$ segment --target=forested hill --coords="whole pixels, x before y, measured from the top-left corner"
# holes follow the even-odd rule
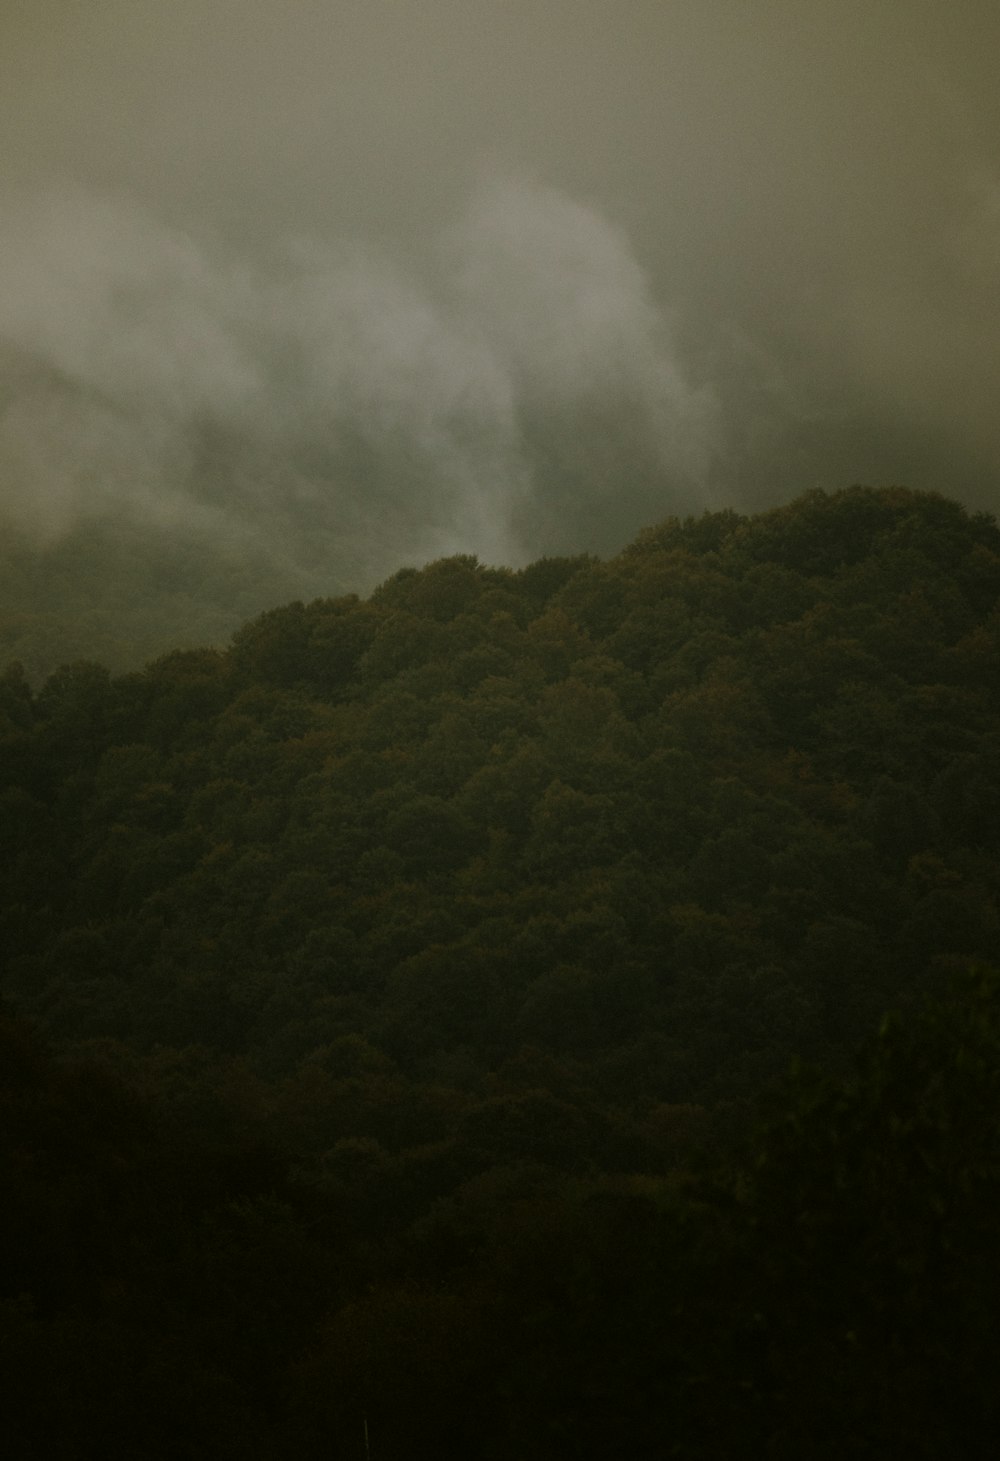
[[[615,559],[544,559],[516,572],[457,557],[397,573],[371,595],[288,604],[245,625],[227,650],[179,651],[118,679],[89,662],[61,668],[35,693],[16,665],[0,683],[0,921],[6,998],[50,1039],[139,1086],[187,1134],[255,1177],[229,1177],[177,1219],[222,1245],[236,1275],[276,1254],[306,1287],[203,1403],[222,1433],[227,1405],[245,1419],[263,1394],[277,1436],[288,1395],[306,1395],[290,1447],[251,1454],[329,1455],[329,1436],[360,1437],[359,1396],[403,1384],[429,1449],[415,1451],[382,1408],[380,1455],[585,1456],[629,1433],[637,1456],[665,1454],[657,1406],[689,1405],[684,1456],[713,1455],[704,1427],[715,1412],[743,1416],[747,1394],[786,1397],[803,1379],[747,1377],[735,1349],[708,1391],[695,1393],[713,1338],[669,1393],[650,1370],[614,1369],[654,1320],[596,1281],[642,1191],[646,1248],[628,1259],[639,1292],[646,1260],[664,1277],[663,1184],[700,1148],[732,1153],[760,1090],[802,1056],[837,1076],[888,1009],[940,997],[953,975],[996,956],[1000,782],[1000,530],[941,496],[856,488],[748,518],[728,511],[652,527]],[[731,1335],[724,1297],[733,1238],[723,1219],[709,1256],[684,1260],[715,1275],[705,1323]],[[506,1378],[488,1402],[523,1428],[491,1451],[466,1397],[492,1368]],[[519,1294],[540,1327],[496,1337],[482,1264]],[[563,1373],[584,1293],[590,1323],[605,1336]],[[818,1414],[803,1410],[798,1443],[744,1454],[799,1455]],[[573,1256],[553,1298],[543,1272],[563,1249]],[[46,1356],[65,1341],[21,1316]],[[440,1441],[443,1412],[465,1426],[450,1452]],[[870,1118],[839,1107],[855,1141]],[[603,1384],[608,1428],[588,1410]],[[198,1227],[199,1202],[230,1215]],[[843,1377],[821,1341],[815,1361]]]
[[[9,993],[61,1038],[114,1037],[141,1049],[164,1044],[248,1054],[273,1076],[358,1039],[407,1078],[468,1085],[525,1057],[587,1067],[587,1081],[618,1100],[711,1101],[752,1091],[794,1053],[834,1057],[943,966],[994,953],[998,929],[992,893],[1000,813],[999,530],[941,497],[855,488],[747,519],[728,512],[654,527],[613,561],[545,559],[515,573],[460,557],[397,573],[371,596],[290,604],[245,626],[227,652],[177,653],[117,680],[90,663],[62,668],[33,696],[14,668],[4,679],[2,870]]]

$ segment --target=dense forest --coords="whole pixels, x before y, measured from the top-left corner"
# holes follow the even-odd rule
[[[0,927],[5,1005],[0,1100],[5,1193],[0,1353],[10,1381],[4,1423],[15,1456],[175,1458],[690,1458],[992,1455],[1000,1413],[1000,1268],[990,1230],[1000,1191],[998,905],[1000,810],[1000,529],[936,494],[855,488],[748,517],[726,511],[653,526],[615,558],[544,558],[516,572],[457,557],[398,572],[370,594],[292,603],[247,622],[226,648],[177,651],[122,676],[90,661],[64,665],[39,685],[16,663],[0,679]]]

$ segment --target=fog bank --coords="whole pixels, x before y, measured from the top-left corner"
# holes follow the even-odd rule
[[[947,491],[976,507],[997,507],[1000,433],[993,386],[999,368],[1000,120],[994,74],[1000,15],[988,0],[876,7],[805,0],[630,0],[422,0],[225,0],[5,2],[0,14],[0,489],[5,519],[45,545],[109,514],[250,556],[262,553],[304,587],[363,588],[399,564],[460,550],[515,563],[545,552],[615,549],[649,520],[710,505],[757,509],[813,487],[892,482]]]

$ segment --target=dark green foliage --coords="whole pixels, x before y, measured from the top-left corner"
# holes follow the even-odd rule
[[[373,1457],[801,1456],[978,1454],[992,1411],[997,1285],[984,1216],[996,1203],[996,990],[989,979],[920,1017],[912,1012],[1000,945],[996,899],[1000,796],[1000,532],[938,496],[856,488],[748,519],[726,512],[652,528],[616,559],[545,559],[515,574],[463,557],[397,573],[372,595],[287,604],[246,624],[226,651],[175,651],[122,678],[86,661],[61,668],[35,693],[16,666],[0,680],[0,946],[6,995],[81,1065],[56,1066],[17,1026],[6,1033],[12,1193],[1,1342],[20,1379],[22,1433],[47,1455],[162,1455],[361,1456],[367,1416]],[[745,1154],[753,1102],[796,1055],[823,1071],[786,1087],[753,1161]],[[848,1080],[852,1051],[893,1005],[904,1010]],[[722,1178],[692,1177],[700,1160],[724,1167]],[[72,1376],[47,1415],[55,1372]]]
[[[750,1287],[765,1365],[759,1372],[771,1456],[986,1456],[992,1453],[1000,1410],[998,1390],[1000,1275],[992,1220],[1000,1195],[1000,977],[984,970],[957,981],[947,999],[906,1020],[888,1019],[846,1083],[803,1071],[775,1101],[778,1112],[763,1135],[750,1188],[748,1235]]]
[[[286,605],[245,627],[227,652],[176,652],[121,680],[88,663],[58,670],[34,697],[14,669],[5,677],[5,911],[9,989],[52,1029],[68,1035],[86,1006],[86,1029],[142,1044],[199,1040],[262,1057],[278,1006],[302,1006],[304,1048],[361,1026],[369,1036],[397,1022],[403,965],[432,947],[457,966],[490,949],[488,1048],[471,1047],[473,1062],[512,1054],[546,1002],[555,970],[572,970],[582,991],[607,971],[641,969],[642,1023],[675,1043],[677,1065],[650,1073],[648,1097],[742,1096],[797,1050],[849,1044],[885,1006],[931,978],[941,961],[989,955],[997,925],[989,889],[1000,806],[992,645],[1000,544],[995,526],[931,495],[852,488],[747,520],[728,512],[650,530],[617,560],[544,560],[514,575],[461,557],[395,575],[372,596]],[[835,972],[821,930],[852,926],[859,962]],[[574,919],[615,902],[600,936],[573,937]],[[606,1053],[633,1038],[636,1021],[608,1011]],[[541,919],[554,929],[539,957],[527,955],[521,931]]]
[[[935,496],[854,488],[746,520],[728,512],[650,530],[617,560],[546,559],[514,575],[461,557],[395,575],[366,602],[350,597],[276,609],[240,630],[229,652],[176,652],[121,680],[88,663],[58,670],[34,697],[15,669],[5,677],[3,902],[9,990],[53,1032],[116,1035],[138,1048],[199,1040],[270,1065],[277,1010],[297,1011],[302,1051],[359,1028],[372,1039],[399,1025],[404,987],[430,1010],[447,1002],[438,973],[415,974],[414,958],[469,970],[469,1021],[452,1033],[480,1069],[515,1054],[526,1035],[565,1050],[556,987],[565,990],[566,1024],[615,1068],[642,1026],[674,1051],[645,1075],[646,1099],[743,1098],[795,1052],[842,1053],[886,1005],[931,982],[945,962],[989,955],[998,924],[990,890],[1000,806],[992,642],[1000,550],[996,527]],[[627,1007],[595,991],[606,977]],[[528,929],[551,929],[533,952]],[[481,978],[483,1018],[472,1020]]]
[[[281,1161],[256,1145],[252,1131],[228,1149],[185,1137],[132,1089],[98,1067],[57,1065],[26,1028],[5,1014],[0,1019],[0,1160],[4,1197],[0,1227],[0,1362],[3,1368],[5,1449],[15,1456],[94,1457],[105,1451],[152,1458],[198,1455],[268,1457],[277,1455],[272,1419],[274,1370],[298,1335],[321,1314],[329,1282],[329,1258],[308,1235],[306,1211],[275,1194],[287,1185]]]

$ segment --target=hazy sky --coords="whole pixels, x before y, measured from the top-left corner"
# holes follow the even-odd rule
[[[399,560],[462,550],[509,562],[560,550],[615,548],[655,517],[713,506],[760,507],[814,486],[899,482],[958,494],[975,507],[1000,507],[1000,87],[1000,8],[990,0],[256,0],[0,0],[0,489],[16,521],[51,536],[88,513],[128,511],[271,540],[294,558],[317,540],[338,545],[338,573],[367,581]]]

